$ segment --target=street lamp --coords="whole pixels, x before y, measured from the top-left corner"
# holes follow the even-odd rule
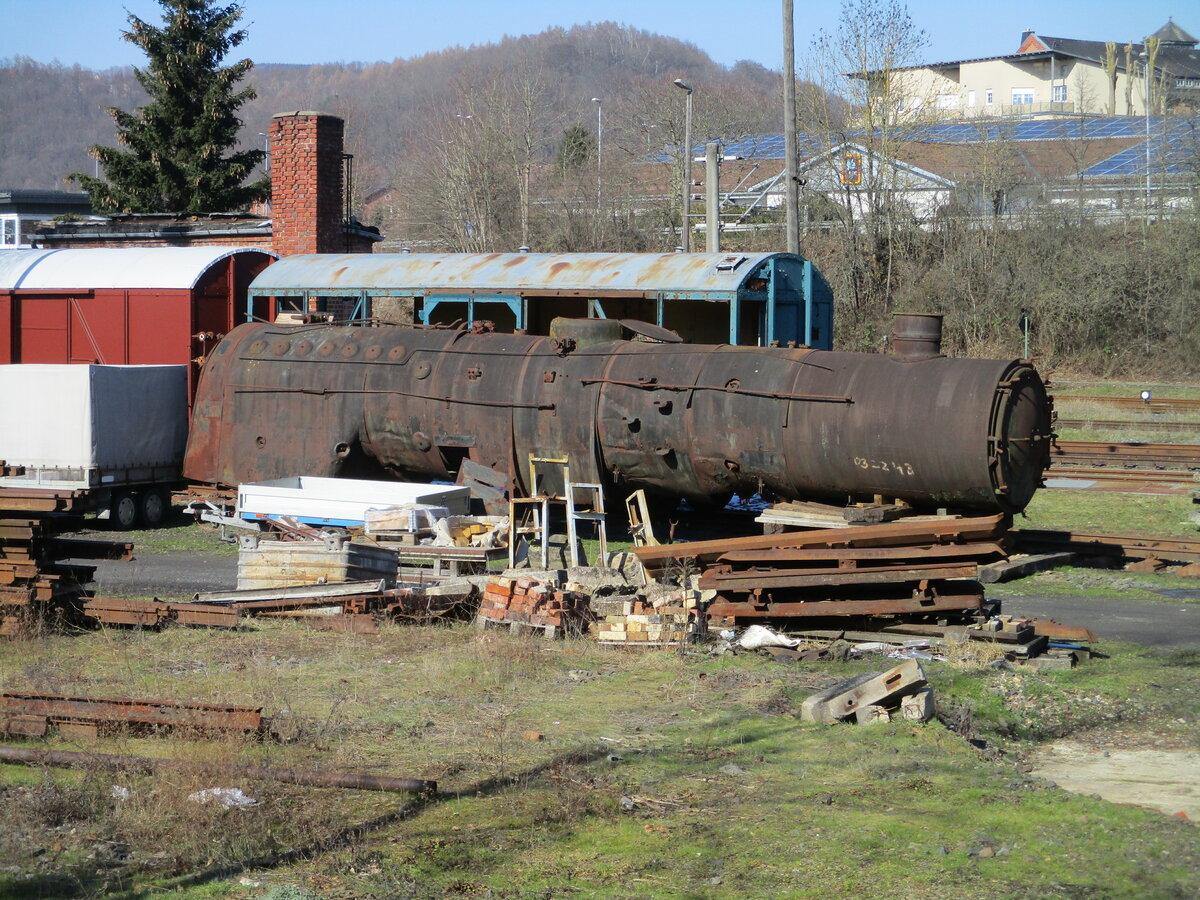
[[[1150,71],[1149,56],[1144,49],[1137,57],[1142,64],[1142,69],[1144,84],[1144,103],[1145,141],[1145,177],[1144,198],[1145,214],[1148,219],[1149,213],[1151,184],[1150,179],[1151,166],[1150,161],[1150,81],[1152,76]]]
[[[682,227],[681,244],[684,252],[691,252],[691,235],[689,219],[691,187],[692,124],[692,100],[693,88],[678,78],[672,82],[675,86],[686,92],[684,149],[683,164],[682,216]]]
[[[602,99],[594,96],[592,100],[597,106],[598,139],[597,144],[597,165],[598,171],[601,167],[602,157],[603,127],[602,104]]]
[[[593,97],[592,100],[597,106],[597,187],[596,191],[597,195],[597,214],[599,212],[602,196],[601,180],[602,162],[603,130],[602,101],[600,97]]]

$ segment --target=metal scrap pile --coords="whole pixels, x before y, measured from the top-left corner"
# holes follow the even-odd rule
[[[705,609],[710,620],[732,622],[761,619],[782,620],[888,616],[968,618],[986,613],[983,588],[976,580],[979,564],[1003,558],[1004,516],[944,518],[634,548],[633,552],[648,571],[665,577],[675,573],[699,574],[698,588],[715,593]]]

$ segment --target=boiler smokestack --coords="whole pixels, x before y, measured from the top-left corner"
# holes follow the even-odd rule
[[[892,355],[905,362],[919,361],[942,356],[941,347],[943,316],[938,314],[899,313],[894,315],[891,337]]]

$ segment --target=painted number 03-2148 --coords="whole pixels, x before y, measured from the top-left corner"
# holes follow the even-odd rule
[[[910,476],[915,474],[911,463],[891,461],[893,462],[856,457],[853,461],[857,467],[866,470],[877,470],[883,472],[893,472],[901,475]]]

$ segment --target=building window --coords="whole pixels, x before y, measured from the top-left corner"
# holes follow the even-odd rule
[[[967,103],[968,107],[974,107],[976,104],[976,92],[972,90],[968,92],[968,101]]]
[[[988,88],[985,92],[985,105],[989,106],[993,105],[994,100],[993,97],[993,90]]]
[[[18,243],[17,236],[17,218],[5,218],[0,221],[0,245],[9,246],[14,246]]]
[[[939,94],[936,99],[936,109],[949,110],[958,108],[960,98],[958,94]]]
[[[1011,101],[1013,106],[1022,105],[1032,105],[1034,102],[1034,88],[1013,88],[1011,94]]]
[[[1067,86],[1064,84],[1052,86],[1052,102],[1067,102]]]
[[[850,185],[857,185],[862,183],[862,158],[860,154],[856,153],[847,153],[843,156],[842,165],[841,180],[843,184]]]

